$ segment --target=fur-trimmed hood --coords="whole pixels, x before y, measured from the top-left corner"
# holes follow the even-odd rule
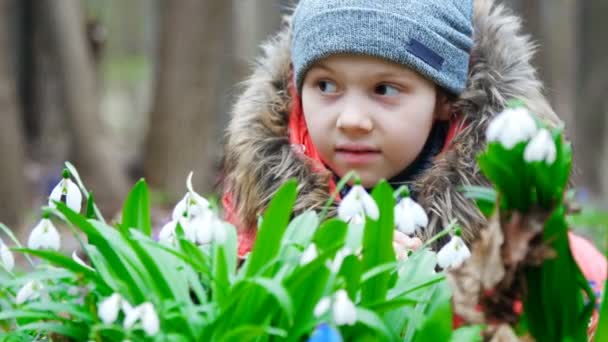
[[[542,87],[531,64],[534,47],[528,36],[522,35],[520,19],[502,5],[495,4],[493,0],[475,0],[473,20],[474,30],[474,46],[471,53],[470,69],[466,89],[455,102],[456,109],[463,114],[467,124],[453,139],[449,148],[434,158],[433,165],[413,182],[418,202],[426,209],[430,220],[424,235],[432,236],[454,219],[463,226],[465,239],[470,241],[485,224],[485,220],[474,204],[459,191],[460,186],[487,184],[476,164],[475,157],[485,146],[485,129],[490,118],[504,109],[508,99],[517,98],[526,102],[530,110],[549,123],[557,125],[559,120],[542,94]],[[291,58],[290,53],[291,25],[287,17],[284,29],[263,46],[263,54],[257,61],[253,75],[243,84],[245,89],[233,108],[232,118],[227,131],[224,160],[224,191],[231,194],[240,227],[255,227],[258,214],[263,212],[278,187],[291,177],[299,180],[299,196],[296,203],[295,212],[321,208],[329,196],[329,175],[312,171],[311,166],[294,151],[289,142],[288,121],[291,100],[288,90]]]

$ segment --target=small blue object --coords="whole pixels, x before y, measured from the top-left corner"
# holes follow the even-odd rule
[[[343,342],[342,336],[339,331],[338,331],[333,327],[328,324],[324,323],[319,325],[318,325],[316,329],[313,333],[308,342]]]

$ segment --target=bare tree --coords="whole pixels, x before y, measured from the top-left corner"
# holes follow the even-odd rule
[[[231,9],[231,1],[199,0],[161,1],[161,12],[160,25],[161,29],[159,55],[154,103],[150,121],[150,125],[146,140],[145,173],[150,183],[159,188],[165,190],[171,199],[175,199],[185,191],[184,181],[190,169],[195,171],[194,186],[204,192],[210,192],[216,177],[216,169],[220,147],[217,137],[217,113],[221,100],[225,94],[224,78],[231,78],[230,74],[225,73],[227,47],[230,41]]]
[[[49,35],[52,44],[56,67],[61,78],[62,95],[65,103],[66,121],[71,137],[71,147],[75,162],[84,180],[94,192],[97,200],[101,205],[103,211],[113,214],[120,206],[120,201],[127,189],[126,175],[122,167],[115,159],[109,144],[104,138],[99,115],[99,103],[93,64],[85,37],[84,23],[80,1],[76,0],[42,0],[40,4],[47,15]]]
[[[608,148],[601,143],[608,129],[606,117],[608,106],[608,46],[605,42],[605,34],[608,30],[608,22],[605,17],[608,12],[608,2],[604,0],[587,0],[582,2],[583,9],[581,27],[582,54],[581,59],[581,74],[578,80],[578,88],[577,139],[577,155],[583,175],[582,183],[594,196],[607,195],[600,193],[604,182],[604,191],[608,191],[608,177],[602,167],[606,164],[602,162],[608,152]]]
[[[13,226],[18,226],[26,207],[26,189],[23,176],[24,164],[24,149],[21,123],[19,119],[16,92],[16,85],[15,78],[11,71],[11,59],[9,55],[11,51],[9,40],[9,19],[15,16],[15,9],[9,0],[0,0],[0,57],[0,157],[2,161],[0,183],[0,221]]]

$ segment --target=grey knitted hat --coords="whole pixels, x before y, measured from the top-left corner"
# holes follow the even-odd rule
[[[339,53],[362,54],[381,58],[401,64],[418,72],[448,91],[457,95],[463,91],[467,77],[470,51],[472,47],[472,0],[300,0],[293,17],[292,59],[297,87],[300,89],[306,72],[317,60]]]

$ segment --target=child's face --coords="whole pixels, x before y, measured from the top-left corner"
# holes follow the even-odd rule
[[[340,177],[352,170],[356,171],[365,187],[372,187],[381,179],[389,179],[397,175],[413,162],[421,151],[431,130],[434,120],[447,118],[449,111],[449,105],[443,96],[439,96],[435,84],[415,72],[396,64],[372,57],[348,55],[335,55],[317,62],[307,73],[304,80],[302,92],[303,111],[312,140],[324,163]]]

